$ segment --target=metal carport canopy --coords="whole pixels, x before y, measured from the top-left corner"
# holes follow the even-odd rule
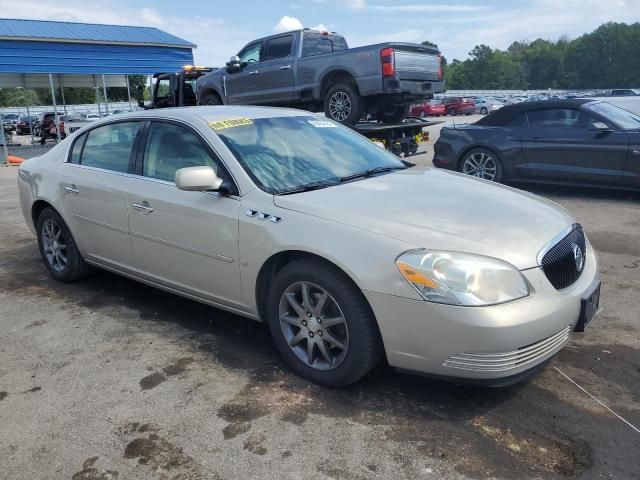
[[[0,19],[0,73],[21,74],[102,74],[106,75],[137,74],[151,74],[159,72],[180,70],[183,65],[193,63],[193,49],[196,45],[156,28],[27,20]]]

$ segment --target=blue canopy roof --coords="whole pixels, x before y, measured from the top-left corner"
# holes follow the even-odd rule
[[[86,43],[98,43],[165,46],[192,48],[197,45],[156,28],[131,26],[49,21],[13,19],[0,19],[0,38],[5,39],[38,40],[44,40]]]
[[[28,20],[0,19],[0,73],[28,74],[33,73],[86,74],[151,74],[161,72],[179,71],[184,64],[193,64],[192,43],[155,28]]]

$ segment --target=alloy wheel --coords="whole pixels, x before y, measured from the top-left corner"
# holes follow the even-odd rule
[[[309,282],[296,282],[288,287],[282,295],[279,305],[279,315],[280,325],[285,341],[296,357],[306,365],[317,370],[331,370],[339,366],[343,361],[347,353],[349,345],[349,332],[345,317],[340,307],[334,298],[324,288]]]
[[[490,155],[484,152],[476,152],[467,156],[463,164],[462,173],[491,181],[495,180],[497,173],[497,164],[495,159]]]
[[[341,91],[337,91],[330,97],[329,104],[329,112],[332,118],[337,121],[342,122],[351,114],[352,108],[351,100],[345,92]]]
[[[66,268],[68,263],[67,252],[67,246],[60,227],[53,219],[48,219],[43,223],[42,230],[42,241],[44,253],[47,260],[52,269],[58,272],[63,272]]]

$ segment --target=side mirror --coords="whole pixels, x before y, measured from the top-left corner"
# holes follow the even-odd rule
[[[594,122],[589,125],[589,130],[593,131],[604,132],[612,131],[612,130],[606,123],[602,122]]]
[[[240,58],[236,55],[231,57],[230,58],[229,62],[226,63],[227,68],[230,70],[235,70],[240,68],[241,66]]]
[[[178,189],[188,191],[197,191],[201,192],[206,191],[218,191],[224,181],[217,176],[213,168],[206,166],[196,166],[194,167],[188,167],[177,170],[175,174],[175,182]]]

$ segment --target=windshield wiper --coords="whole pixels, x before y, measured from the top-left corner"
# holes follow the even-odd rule
[[[311,191],[329,187],[337,185],[342,182],[340,178],[333,178],[310,183],[300,186],[282,190],[276,193],[276,195],[286,195],[291,194]]]
[[[340,177],[340,181],[343,182],[352,180],[360,178],[364,178],[372,176],[376,174],[388,172],[396,170],[403,170],[409,167],[406,166],[381,166],[366,170],[361,172],[346,176]]]

